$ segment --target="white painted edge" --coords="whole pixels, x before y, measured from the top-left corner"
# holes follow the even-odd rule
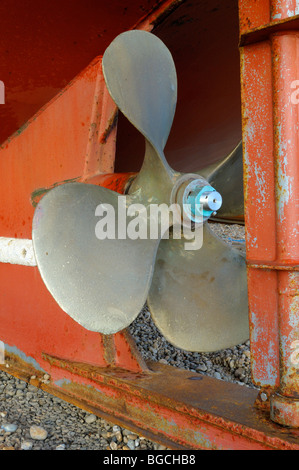
[[[0,263],[4,263],[21,265],[28,266],[37,266],[33,246],[32,240],[28,239],[22,239],[12,238],[0,237]]]

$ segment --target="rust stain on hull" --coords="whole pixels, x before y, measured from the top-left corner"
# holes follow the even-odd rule
[[[39,188],[32,192],[31,195],[31,203],[34,208],[36,207],[40,199],[48,192],[56,187],[61,185],[64,184],[76,182],[80,181],[80,177],[75,177],[77,178],[67,179],[63,181],[55,183],[49,187],[47,188]]]
[[[107,127],[102,136],[101,139],[100,143],[103,144],[105,144],[106,143],[109,136],[113,130],[117,125],[118,119],[118,110],[116,110],[114,114],[109,121]]]

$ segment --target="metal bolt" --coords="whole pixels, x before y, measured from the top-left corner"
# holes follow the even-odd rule
[[[222,204],[222,198],[220,194],[216,191],[211,190],[205,192],[201,194],[199,199],[199,203],[203,205],[203,210],[210,211],[215,211],[219,210]]]
[[[211,216],[215,216],[222,205],[222,196],[202,177],[195,174],[187,174],[180,178],[179,178],[174,187],[171,196],[171,201],[179,204],[183,211],[183,218],[200,224],[208,220]]]
[[[206,219],[214,215],[215,215],[222,205],[222,197],[212,186],[199,184],[194,186],[187,196],[187,201],[191,206],[191,210],[194,216],[202,214],[205,220]]]

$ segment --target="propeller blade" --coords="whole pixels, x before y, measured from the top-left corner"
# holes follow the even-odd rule
[[[121,34],[109,45],[104,54],[102,64],[105,81],[109,92],[116,105],[127,118],[143,135],[147,142],[147,147],[152,146],[155,151],[147,152],[141,170],[131,186],[131,191],[145,190],[146,181],[153,180],[159,173],[166,180],[172,181],[174,172],[167,163],[163,151],[170,132],[175,112],[177,99],[177,80],[176,71],[172,56],[166,46],[159,38],[152,34],[144,31],[132,30]]]
[[[122,196],[105,188],[81,183],[69,183],[51,190],[39,203],[35,212],[33,224],[33,242],[38,268],[47,288],[63,310],[86,329],[107,334],[113,334],[127,327],[136,317],[145,303],[151,283],[154,262],[159,240],[141,239],[133,240],[126,236],[122,239],[98,239],[96,235],[97,222],[101,222],[101,230],[109,232],[110,237],[113,232],[114,212],[116,216],[115,230],[117,238],[118,229],[122,226],[118,222],[120,214],[124,217],[125,206],[119,206]],[[102,208],[99,215],[105,215],[106,219],[96,217],[96,210],[98,206]],[[133,201],[127,195],[126,200],[130,205]]]
[[[249,337],[247,286],[245,258],[237,251],[227,245],[211,232],[206,223],[203,228],[203,245],[201,249],[192,251],[185,250],[184,239],[161,240],[157,255],[155,269],[148,300],[148,305],[155,323],[158,328],[168,341],[177,347],[187,351],[208,352],[224,349],[246,341]]]
[[[159,38],[152,34],[144,31],[132,30],[123,33],[116,37],[105,51],[102,63],[104,76],[109,93],[117,106],[132,124],[159,150],[163,150],[171,128],[175,112],[177,96],[177,80],[176,71],[172,56],[166,46]]]
[[[214,188],[221,193],[223,201],[221,209],[217,211],[217,215],[211,218],[211,220],[244,224],[244,202],[243,179],[243,161],[242,142],[240,142],[234,150],[226,157],[221,161],[204,169],[200,172],[201,176],[205,177]]]

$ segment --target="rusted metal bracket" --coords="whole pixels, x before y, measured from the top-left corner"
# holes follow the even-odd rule
[[[92,364],[76,362],[49,355],[44,353],[42,358],[49,364],[50,383],[45,383],[42,372],[33,370],[32,366],[23,362],[22,367],[19,359],[11,355],[5,359],[10,368],[1,368],[48,392],[95,414],[141,434],[172,449],[199,450],[235,450],[239,449],[264,450],[299,450],[299,431],[281,427],[270,420],[267,412],[255,407],[256,390],[164,365],[152,362],[148,363],[147,371],[135,372],[117,367],[99,367]]]
[[[299,338],[299,294],[298,253],[299,239],[298,222],[299,218],[298,109],[298,105],[292,101],[293,83],[298,77],[299,20],[297,3],[288,0],[271,2],[271,9],[268,1],[252,2],[239,0],[240,20],[241,68],[242,90],[246,237],[248,276],[249,312],[251,328],[252,380],[270,396],[270,415],[274,421],[287,426],[299,427],[299,378],[298,361],[294,359],[294,349]]]
[[[274,34],[280,33],[284,33],[288,31],[294,31],[299,30],[299,14],[291,17],[285,18],[283,20],[279,20],[273,21],[268,24],[263,25],[256,28],[250,29],[242,34],[241,33],[240,40],[240,47],[243,47],[252,44],[264,41],[270,38]]]
[[[287,263],[283,264],[283,263],[279,264],[276,262],[270,263],[272,262],[267,262],[259,261],[255,262],[251,260],[247,262],[247,264],[248,268],[263,269],[271,270],[286,271],[299,271],[299,264],[298,262],[292,263]]]

